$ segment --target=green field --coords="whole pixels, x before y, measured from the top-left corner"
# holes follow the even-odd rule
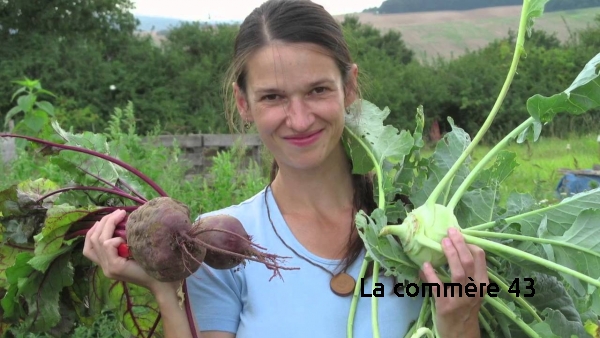
[[[600,145],[596,142],[597,135],[588,135],[586,136],[575,136],[568,139],[542,138],[535,143],[523,144],[512,143],[506,150],[516,153],[519,165],[504,184],[502,193],[505,199],[508,192],[514,191],[522,193],[529,193],[539,201],[545,200],[552,202],[558,199],[555,191],[558,183],[563,174],[558,169],[591,169],[594,164],[600,164]],[[476,148],[473,157],[473,161],[478,161],[492,148],[488,146],[481,146]]]
[[[438,55],[446,58],[460,56],[467,50],[476,50],[484,47],[492,41],[507,37],[510,29],[516,33],[518,27],[520,12],[520,6],[501,7],[480,9],[471,11],[447,12],[433,12],[377,15],[370,13],[356,13],[362,23],[370,24],[383,31],[392,30],[400,31],[408,47],[413,50],[419,58],[430,58]],[[585,28],[593,24],[595,17],[600,15],[600,8],[587,8],[575,10],[552,12],[546,13],[535,21],[534,29],[555,33],[557,38],[562,41],[569,39],[571,33]]]

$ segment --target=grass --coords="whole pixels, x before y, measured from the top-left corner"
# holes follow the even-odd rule
[[[600,163],[600,146],[596,141],[596,135],[587,135],[589,136],[572,137],[568,139],[544,138],[533,144],[513,144],[506,149],[516,153],[519,165],[505,183],[504,188],[506,192],[513,191],[532,194],[538,200],[556,201],[558,197],[555,190],[559,181],[563,174],[557,170],[562,169],[591,169],[594,164]],[[476,159],[480,158],[488,148],[482,146],[475,155]]]
[[[512,144],[504,149],[515,153],[518,164],[512,174],[501,186],[502,201],[505,201],[510,192],[529,193],[538,201],[546,200],[550,203],[558,201],[559,197],[556,192],[556,188],[563,174],[558,169],[591,169],[594,164],[600,164],[600,145],[597,141],[597,135],[577,135],[564,139],[542,137],[535,143]],[[491,149],[493,145],[480,145],[474,149],[472,167]],[[426,151],[425,156],[429,155],[433,149]]]

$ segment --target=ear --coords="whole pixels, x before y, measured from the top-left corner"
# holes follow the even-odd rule
[[[347,81],[347,89],[345,93],[345,106],[348,107],[357,99],[358,95],[357,91],[358,89],[358,66],[354,63],[349,73],[349,77]]]
[[[234,93],[235,100],[237,107],[239,113],[243,121],[248,122],[252,122],[252,117],[249,111],[249,105],[246,96],[239,87],[237,83],[233,82],[232,85]]]

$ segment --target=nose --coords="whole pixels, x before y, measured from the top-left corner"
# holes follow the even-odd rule
[[[303,100],[299,98],[292,98],[289,102],[287,111],[286,112],[286,125],[291,129],[298,132],[302,132],[306,131],[310,128],[314,121],[314,115],[309,105]]]

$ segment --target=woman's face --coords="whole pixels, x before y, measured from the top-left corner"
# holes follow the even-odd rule
[[[273,43],[257,51],[247,62],[247,86],[245,95],[234,85],[238,108],[243,119],[254,123],[263,142],[276,159],[280,167],[289,167],[297,169],[310,169],[322,167],[336,156],[344,155],[340,142],[344,126],[345,107],[353,102],[355,96],[352,92],[345,96],[343,79],[333,58],[324,53],[320,47],[312,44],[303,44]],[[355,65],[350,75],[356,78],[357,70]]]

